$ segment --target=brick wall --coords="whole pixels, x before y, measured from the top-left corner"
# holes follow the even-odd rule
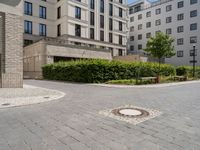
[[[1,87],[6,88],[10,88],[14,87],[14,88],[23,86],[23,60],[22,62],[23,54],[23,29],[22,22],[23,24],[22,17],[20,16],[18,16],[14,14],[5,13],[5,20],[4,18],[5,24],[4,28],[5,32],[5,40],[3,44],[5,47],[2,51],[2,59],[1,64],[2,62],[1,69],[2,74],[1,77]]]

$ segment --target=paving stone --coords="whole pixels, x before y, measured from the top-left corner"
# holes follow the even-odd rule
[[[192,83],[184,85],[154,88],[128,88],[102,87],[85,84],[77,84],[57,82],[45,81],[26,80],[25,83],[35,86],[57,90],[66,93],[66,96],[57,101],[53,101],[36,105],[32,105],[13,108],[0,109],[0,150],[6,150],[19,149],[22,144],[21,150],[25,149],[40,150],[82,150],[86,149],[99,150],[156,150],[200,150],[200,118],[200,103],[199,99],[200,95],[199,91],[200,87],[200,83]],[[135,126],[131,124],[106,117],[99,114],[99,111],[120,107],[128,104],[158,110],[164,113],[158,117],[146,121]]]

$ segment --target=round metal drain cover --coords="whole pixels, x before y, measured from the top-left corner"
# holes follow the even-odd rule
[[[116,109],[112,110],[112,113],[119,116],[130,117],[136,118],[139,117],[139,118],[148,116],[150,114],[146,111],[141,109],[135,108],[118,108],[120,109]]]

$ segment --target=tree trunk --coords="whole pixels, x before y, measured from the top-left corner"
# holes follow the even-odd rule
[[[161,62],[161,58],[159,58],[159,67],[157,77],[157,83],[160,83],[160,70]]]

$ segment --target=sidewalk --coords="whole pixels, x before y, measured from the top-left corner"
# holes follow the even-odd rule
[[[55,100],[64,97],[65,94],[62,92],[56,90],[52,90],[38,87],[28,85],[24,85],[24,88],[4,88],[0,89],[0,109],[3,108],[20,106],[25,105],[40,103]]]

